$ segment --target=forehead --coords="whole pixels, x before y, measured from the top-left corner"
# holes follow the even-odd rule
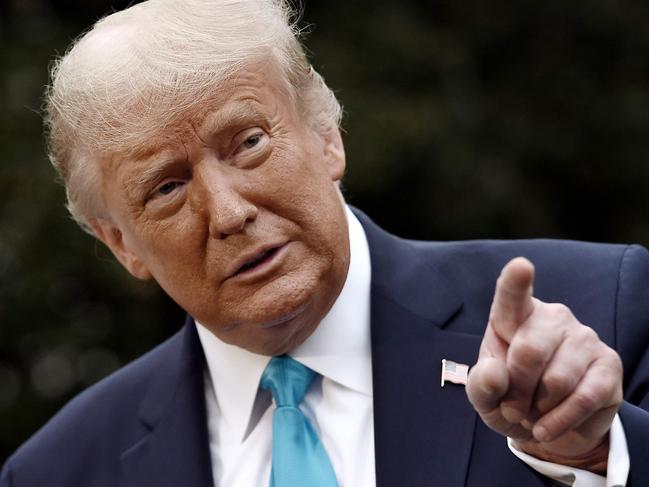
[[[186,141],[197,140],[207,143],[221,136],[227,137],[248,126],[255,125],[270,129],[279,119],[291,119],[296,120],[299,116],[288,84],[277,68],[266,66],[252,66],[225,79],[214,92],[208,95],[191,107],[180,111],[168,122],[159,127],[150,127],[146,139],[125,150],[118,150],[102,158],[104,176],[121,174],[121,179],[131,178],[133,172],[145,169],[156,170],[155,166],[164,166],[183,156],[179,152],[184,150]]]
[[[153,135],[131,147],[126,151],[131,158],[144,159],[155,153],[168,149],[180,138],[193,135],[203,139],[209,135],[226,129],[231,126],[248,122],[254,119],[273,116],[279,112],[292,115],[297,112],[291,87],[274,63],[257,63],[237,72],[218,83],[213,92],[207,94],[191,106],[184,109],[170,106],[170,112],[177,111],[160,127],[152,127],[148,132]]]

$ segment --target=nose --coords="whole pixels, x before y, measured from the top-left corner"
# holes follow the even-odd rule
[[[229,236],[243,231],[247,223],[254,220],[258,213],[258,208],[241,193],[239,186],[235,180],[222,174],[215,174],[211,170],[209,175],[202,178],[204,199],[202,206],[205,208],[209,223],[209,233],[213,238],[224,239]]]

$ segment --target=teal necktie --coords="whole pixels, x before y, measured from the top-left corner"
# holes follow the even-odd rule
[[[270,487],[338,487],[334,472],[324,447],[312,425],[299,408],[301,402],[316,373],[288,356],[279,356],[271,359],[262,376],[260,387],[265,390],[271,390],[276,406],[273,416],[272,465],[270,483]]]

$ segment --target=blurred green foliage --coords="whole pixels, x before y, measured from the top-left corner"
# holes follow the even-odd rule
[[[349,201],[363,209],[387,229],[408,237],[434,239],[554,237],[649,244],[649,79],[649,4],[644,0],[587,0],[534,2],[527,0],[478,0],[423,2],[404,1],[306,2],[303,23],[310,32],[306,39],[315,65],[338,94],[345,107],[344,135],[348,162],[345,190]],[[183,315],[153,284],[134,281],[115,263],[108,252],[75,227],[63,208],[64,195],[45,156],[39,111],[49,61],[104,12],[125,7],[127,2],[96,0],[2,0],[0,6],[0,200],[0,462],[75,393],[152,347],[178,328]]]

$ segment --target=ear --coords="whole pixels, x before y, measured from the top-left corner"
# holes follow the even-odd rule
[[[106,245],[126,270],[135,277],[142,280],[149,280],[152,276],[147,267],[133,251],[127,243],[120,229],[111,222],[105,219],[99,218],[95,218],[88,221],[96,237]]]
[[[328,171],[331,177],[332,181],[337,182],[341,180],[344,174],[346,163],[345,153],[341,135],[337,126],[333,125],[327,128],[322,135],[324,143],[324,160]]]

